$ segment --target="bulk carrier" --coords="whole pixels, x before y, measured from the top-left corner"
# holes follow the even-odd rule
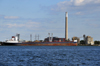
[[[8,45],[8,46],[10,45],[10,46],[13,45],[13,46],[77,46],[77,41],[76,40],[75,41],[68,41],[68,13],[67,12],[65,13],[65,38],[53,38],[53,37],[46,38],[44,42],[21,42],[19,41],[19,34],[16,35],[16,36],[12,36],[12,39],[11,40],[7,40],[6,41],[2,43],[2,45]],[[51,40],[53,41],[50,41],[50,38],[52,38]],[[49,39],[49,40],[48,39]],[[48,40],[48,41],[47,41]]]
[[[76,41],[61,41],[61,37],[60,40],[57,37],[56,39],[54,38],[52,40],[56,40],[56,41],[48,41],[47,39],[49,39],[49,38],[46,38],[44,42],[21,42],[19,41],[19,37],[18,34],[16,36],[12,36],[12,38],[10,40],[7,40],[6,41],[2,43],[3,46],[77,46],[77,42]],[[58,41],[57,40],[58,40]]]

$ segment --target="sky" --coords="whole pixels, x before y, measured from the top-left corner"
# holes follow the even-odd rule
[[[18,32],[20,35],[20,39],[29,40],[30,40],[30,34],[32,34],[32,38],[33,42],[35,39],[35,35],[39,35],[39,39],[42,40],[44,40],[44,38],[48,37],[48,33],[53,33],[53,35],[54,37],[65,38],[65,12],[68,12],[68,38],[71,40],[73,36],[76,36],[80,38],[81,39],[83,39],[83,35],[89,36],[93,37],[94,41],[97,40],[99,40],[100,41],[100,7],[100,0],[0,0],[0,41],[5,41],[7,39],[11,39],[11,36],[15,36]]]

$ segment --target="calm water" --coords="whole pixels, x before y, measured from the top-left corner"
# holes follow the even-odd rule
[[[0,46],[0,66],[100,66],[100,47],[98,46]]]

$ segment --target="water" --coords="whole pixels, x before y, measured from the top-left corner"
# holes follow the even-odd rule
[[[98,46],[0,46],[0,66],[100,66],[100,47]]]

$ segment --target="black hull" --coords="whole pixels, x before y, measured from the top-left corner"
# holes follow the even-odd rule
[[[2,43],[3,46],[19,46],[21,44],[19,43]]]

